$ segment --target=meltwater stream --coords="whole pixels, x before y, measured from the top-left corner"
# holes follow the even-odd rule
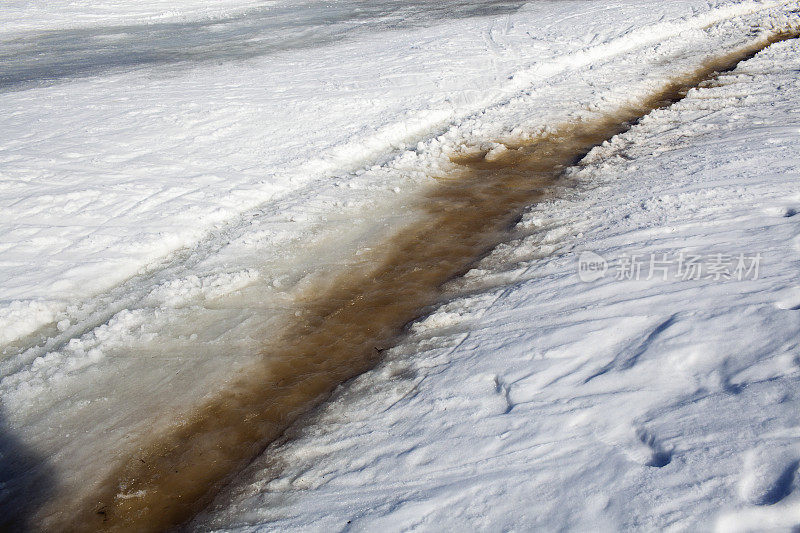
[[[383,350],[396,342],[404,327],[441,298],[440,286],[459,274],[506,237],[510,226],[525,207],[543,198],[566,167],[574,163],[595,146],[620,133],[649,112],[681,99],[687,91],[774,43],[797,35],[779,34],[709,62],[697,70],[670,81],[644,101],[589,120],[557,126],[547,134],[508,146],[504,151],[453,156],[456,171],[440,179],[419,202],[421,217],[382,243],[365,262],[325,284],[310,288],[301,300],[295,317],[281,337],[266,343],[257,362],[241,371],[214,395],[112,467],[110,474],[87,494],[68,494],[54,500],[32,521],[44,530],[96,531],[161,531],[185,522],[201,509],[228,479],[259,454],[297,418],[327,398],[336,386],[368,369],[378,361]]]

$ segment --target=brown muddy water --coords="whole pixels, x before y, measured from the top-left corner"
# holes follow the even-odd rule
[[[369,260],[301,297],[295,324],[277,340],[266,343],[260,363],[228,381],[223,390],[175,422],[168,430],[143,443],[134,455],[123,458],[110,474],[90,495],[77,502],[66,497],[34,520],[42,529],[64,531],[162,531],[184,523],[205,506],[219,489],[303,414],[323,402],[337,386],[376,365],[383,350],[395,344],[407,324],[425,313],[426,309],[440,301],[442,284],[464,273],[478,259],[508,237],[509,230],[525,208],[545,198],[566,167],[578,162],[590,149],[628,129],[630,125],[653,110],[680,100],[690,89],[745,60],[772,43],[798,36],[794,34],[780,34],[710,61],[697,70],[671,80],[644,101],[589,120],[561,125],[547,133],[489,153],[477,152],[453,156],[453,174],[440,178],[421,201],[422,217],[375,248]]]

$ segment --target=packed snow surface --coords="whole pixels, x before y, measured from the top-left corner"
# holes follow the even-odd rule
[[[450,154],[540,134],[544,129],[647,97],[671,77],[796,22],[796,1],[702,1],[380,2],[166,2],[10,0],[0,7],[0,260],[0,475],[4,493],[27,490],[19,480],[31,471],[58,491],[91,487],[117,457],[211,391],[252,358],[307,281],[341,268],[411,216],[406,204],[448,167]],[[469,291],[412,328],[416,337],[393,352],[391,361],[346,389],[299,441],[280,450],[288,469],[273,483],[256,466],[252,485],[234,487],[203,527],[329,527],[460,523],[468,526],[649,527],[798,521],[790,512],[797,461],[792,415],[798,316],[796,194],[798,117],[796,47],[778,44],[714,87],[700,90],[674,109],[658,112],[625,135],[592,153],[553,202],[534,207],[520,226],[530,237],[499,249],[454,292]],[[623,254],[681,253],[762,256],[758,280],[611,281]],[[607,276],[592,283],[579,282],[575,260],[583,249],[610,261]]]

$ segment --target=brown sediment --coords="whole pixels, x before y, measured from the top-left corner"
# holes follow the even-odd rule
[[[369,264],[363,263],[335,279],[325,288],[317,288],[301,300],[296,324],[265,350],[262,359],[245,374],[235,377],[225,388],[125,459],[77,509],[63,510],[42,519],[45,528],[73,531],[161,531],[185,522],[205,505],[224,482],[260,453],[297,418],[327,398],[336,386],[370,368],[380,359],[381,351],[394,343],[406,325],[439,299],[442,284],[467,270],[472,263],[505,239],[510,226],[525,207],[542,199],[566,167],[576,162],[595,146],[626,130],[631,124],[653,110],[681,99],[688,90],[745,60],[772,43],[798,36],[780,33],[751,46],[710,61],[696,71],[675,79],[645,100],[594,119],[562,125],[545,134],[510,145],[498,153],[480,152],[452,157],[453,173],[440,181],[426,194],[420,208],[424,216],[383,243]]]

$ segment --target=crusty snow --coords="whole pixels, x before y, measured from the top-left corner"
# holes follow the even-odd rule
[[[61,491],[87,487],[143,436],[223,384],[233,370],[248,362],[306,280],[345,267],[354,255],[411,216],[406,205],[445,167],[453,151],[519,138],[637,101],[705,60],[799,23],[796,1],[452,2],[449,7],[394,1],[366,9],[357,2],[159,1],[54,2],[13,0],[0,6],[0,232],[0,430],[32,454],[25,462]],[[800,455],[799,361],[800,173],[800,44],[778,43],[668,109],[655,111],[626,133],[593,150],[554,190],[555,199],[531,207],[514,233],[519,238],[502,245],[450,288],[453,299],[416,324],[380,367],[342,387],[330,403],[292,430],[293,441],[274,447],[228,488],[194,524],[199,529],[244,530],[418,529],[743,530],[800,526],[796,472]],[[21,482],[4,440],[0,442],[0,490],[14,492]],[[605,276],[587,282],[579,276],[579,259],[607,262]],[[699,258],[702,276],[680,275],[687,257]],[[622,279],[633,257],[641,261],[640,279]],[[736,272],[736,260],[758,261],[758,271]]]

